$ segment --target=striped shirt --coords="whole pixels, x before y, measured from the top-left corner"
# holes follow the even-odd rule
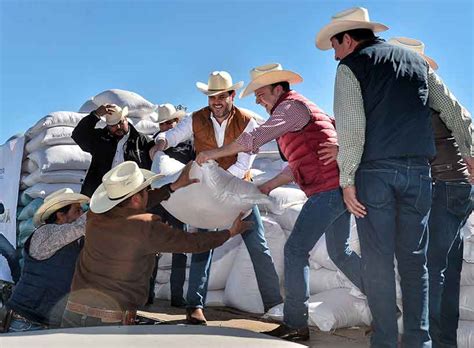
[[[354,185],[354,179],[364,150],[366,122],[363,99],[359,82],[348,66],[341,64],[337,70],[334,95],[334,112],[339,145],[339,151],[337,160],[340,171],[340,183],[341,187]],[[435,72],[430,67],[428,75],[429,106],[440,113],[440,117],[447,126],[451,130],[463,157],[474,157],[473,135],[474,131],[471,122],[471,115],[455,98]]]
[[[258,153],[260,147],[265,144],[289,132],[293,132],[301,130],[310,120],[310,111],[304,104],[299,101],[292,100],[288,100],[280,103],[266,122],[261,125],[250,132],[243,132],[236,141],[240,145],[244,147],[246,152]],[[288,165],[283,171],[283,173],[292,177],[293,178],[290,167]]]

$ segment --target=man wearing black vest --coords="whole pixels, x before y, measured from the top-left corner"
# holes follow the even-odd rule
[[[25,331],[59,327],[66,302],[75,268],[76,260],[82,247],[82,243],[85,230],[86,215],[81,208],[81,204],[90,201],[86,195],[74,193],[71,189],[67,188],[56,191],[48,196],[35,214],[33,219],[36,229],[24,245],[24,265],[22,274],[6,306],[10,310],[11,322],[8,331],[13,332]]]
[[[316,36],[316,46],[323,50],[334,48],[336,60],[340,60],[336,77],[334,103],[334,110],[340,145],[338,161],[345,202],[350,212],[356,216],[361,248],[365,290],[373,317],[371,345],[375,347],[397,347],[398,330],[396,308],[394,261],[396,255],[403,296],[403,326],[402,345],[408,347],[430,347],[431,343],[428,327],[428,274],[426,266],[426,254],[428,234],[428,220],[431,203],[431,182],[429,161],[435,154],[431,108],[439,112],[440,117],[453,133],[468,168],[472,168],[474,151],[470,116],[457,101],[421,56],[411,51],[387,43],[373,34],[388,29],[385,25],[369,21],[368,10],[361,8],[353,8],[337,14]]]
[[[440,117],[439,112],[433,110],[432,121],[437,153],[435,158],[431,162],[431,172],[433,179],[433,190],[432,203],[429,221],[429,238],[427,256],[427,264],[429,276],[429,309],[430,333],[433,343],[433,347],[457,347],[457,332],[459,316],[460,281],[463,259],[463,242],[460,230],[467,220],[473,209],[472,182],[467,166],[462,157],[455,139]],[[391,39],[388,42],[417,52],[425,59],[433,70],[437,70],[438,66],[434,60],[424,54],[424,44],[418,40],[400,37]]]

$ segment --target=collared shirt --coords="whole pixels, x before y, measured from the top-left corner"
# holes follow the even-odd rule
[[[245,132],[235,141],[239,144],[244,147],[246,151],[253,153],[258,153],[259,148],[263,145],[289,132],[293,132],[301,130],[310,120],[310,113],[307,107],[301,102],[293,100],[288,100],[280,103],[275,109],[269,119],[257,128],[250,132]],[[282,172],[292,178],[294,178],[289,166],[286,166]]]
[[[193,137],[193,133],[192,114],[180,120],[176,127],[160,134],[156,137],[155,141],[162,139],[167,140],[167,148],[174,147],[180,143]],[[240,152],[237,156],[237,161],[231,166],[227,170],[236,177],[243,178],[246,172],[250,169],[255,158],[255,155],[244,152]],[[220,125],[211,112],[211,120],[213,125],[216,142],[219,147],[223,146],[224,142],[226,128],[228,120],[224,120]],[[257,122],[252,118],[249,122],[243,132],[251,132],[258,126]]]
[[[113,168],[120,164],[124,162],[124,155],[125,147],[127,143],[130,134],[130,130],[128,133],[123,136],[120,140],[117,145],[116,151],[112,164],[112,168]]]
[[[36,229],[32,236],[29,249],[29,253],[31,257],[37,260],[44,260],[53,256],[57,251],[81,237],[85,235],[86,213],[84,213],[72,223],[60,224],[45,224]]]
[[[334,111],[339,144],[338,163],[340,170],[340,181],[341,187],[354,185],[355,174],[360,163],[364,148],[366,122],[363,99],[359,82],[348,66],[341,64],[337,70],[334,97]],[[429,106],[440,113],[440,117],[447,126],[451,130],[463,157],[474,157],[473,130],[470,113],[459,103],[435,72],[430,67],[428,75]]]

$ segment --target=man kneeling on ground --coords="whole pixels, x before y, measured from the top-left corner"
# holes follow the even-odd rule
[[[149,290],[149,279],[153,270],[156,254],[160,252],[182,252],[191,253],[202,252],[218,247],[230,238],[247,230],[252,226],[250,222],[241,221],[242,214],[238,216],[230,229],[202,234],[187,233],[163,223],[157,215],[146,213],[147,209],[169,198],[174,191],[198,181],[189,178],[190,162],[184,169],[177,181],[154,190],[148,190],[148,185],[161,176],[144,169],[139,169],[136,163],[127,161],[110,170],[102,179],[102,183],[96,190],[91,199],[86,226],[86,240],[77,264],[67,305],[62,320],[62,327],[118,325],[119,324],[129,325],[134,323],[137,309],[147,302]]]

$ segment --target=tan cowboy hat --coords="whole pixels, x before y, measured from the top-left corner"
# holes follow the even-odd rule
[[[298,74],[288,70],[283,70],[281,64],[277,63],[272,63],[264,65],[254,68],[250,72],[251,81],[240,94],[240,99],[248,95],[258,89],[264,86],[270,85],[274,83],[281,82],[285,81],[291,84],[301,83],[304,79]]]
[[[228,72],[224,71],[214,71],[209,75],[208,84],[201,82],[196,82],[196,87],[203,93],[208,96],[214,96],[224,92],[229,91],[240,89],[243,85],[243,80],[233,85],[232,77]]]
[[[107,114],[105,115],[106,123],[107,125],[112,126],[118,124],[121,120],[125,119],[128,114],[128,108],[126,105],[123,109],[119,106],[115,104],[111,104],[111,105],[114,109],[113,113],[111,114]]]
[[[389,40],[388,39],[388,43],[402,47],[414,51],[422,56],[428,63],[432,69],[436,70],[438,69],[438,65],[433,59],[426,55],[424,53],[425,46],[423,42],[415,39],[403,37],[396,37]]]
[[[332,48],[331,39],[336,34],[350,30],[357,29],[371,29],[374,33],[388,30],[389,28],[383,24],[370,21],[368,10],[361,7],[354,7],[340,12],[333,16],[331,22],[322,28],[317,35],[315,42],[317,47],[322,50],[328,50]]]
[[[45,223],[45,222],[53,213],[66,206],[71,204],[78,203],[82,204],[89,201],[89,197],[78,193],[74,193],[72,189],[68,188],[63,188],[52,193],[45,198],[43,203],[34,214],[33,221],[34,226],[37,227]]]
[[[179,110],[177,111],[173,104],[168,103],[166,103],[158,106],[158,123],[162,123],[171,120],[178,118],[179,119],[183,118],[186,114],[187,113],[183,110]]]
[[[118,204],[140,191],[149,185],[155,180],[163,176],[144,169],[140,169],[136,163],[132,161],[126,161],[113,168],[104,175],[102,179],[102,184],[96,189],[91,198],[90,203],[90,208],[92,212],[100,214],[106,212],[114,207]]]

